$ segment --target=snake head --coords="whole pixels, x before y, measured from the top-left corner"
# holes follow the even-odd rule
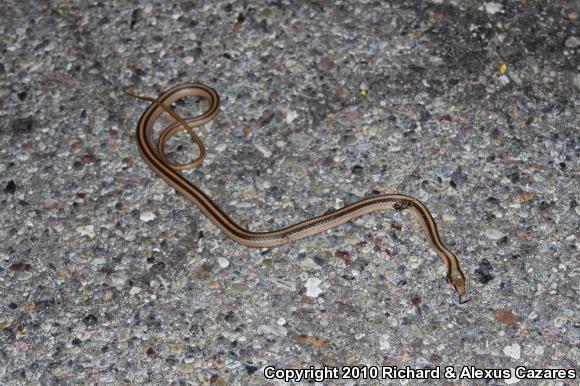
[[[467,291],[465,275],[459,270],[448,273],[447,278],[448,282],[458,294],[460,297],[465,295]]]

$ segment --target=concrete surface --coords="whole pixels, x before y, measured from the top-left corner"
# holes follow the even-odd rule
[[[3,384],[234,384],[283,384],[264,377],[264,369],[356,366],[395,366],[413,369],[444,366],[513,369],[517,367],[579,369],[579,118],[579,4],[569,1],[316,1],[193,1],[178,2],[96,1],[3,1],[0,7],[0,294],[0,379]],[[257,250],[236,245],[210,224],[199,211],[149,170],[137,152],[132,132],[146,104],[122,94],[123,86],[152,97],[180,83],[199,81],[216,88],[223,100],[221,113],[202,135],[210,154],[201,168],[186,174],[236,220],[255,231],[285,226],[373,194],[401,192],[420,198],[435,215],[444,241],[459,257],[471,284],[472,301],[460,306],[446,281],[444,266],[429,247],[419,226],[404,214],[388,212],[371,215],[321,235],[278,248]],[[574,380],[495,379],[491,380],[327,380],[323,384],[576,384]],[[173,142],[174,158],[189,159],[191,147],[185,135]],[[185,115],[204,106],[193,100],[177,107]]]

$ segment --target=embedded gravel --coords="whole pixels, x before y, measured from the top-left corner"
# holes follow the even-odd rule
[[[264,367],[289,368],[359,365],[422,368],[475,366],[479,368],[580,368],[579,272],[580,36],[578,3],[569,1],[318,1],[91,1],[6,1],[0,4],[0,381],[8,385],[105,384],[264,385],[284,382],[264,379]],[[245,228],[263,231],[283,227],[372,195],[399,192],[417,197],[432,211],[444,242],[457,254],[470,283],[471,301],[460,306],[445,279],[445,267],[427,243],[421,227],[408,215],[391,211],[369,215],[328,232],[285,246],[262,250],[236,245],[206,219],[199,210],[156,176],[139,157],[133,131],[146,104],[121,92],[126,87],[149,97],[184,82],[202,82],[216,89],[222,98],[221,113],[202,133],[209,154],[201,168],[184,174]],[[572,385],[576,380],[523,381],[513,377],[483,381],[440,379],[444,384],[515,384]],[[171,157],[187,161],[195,150],[184,134],[171,141]],[[434,384],[432,380],[324,381],[324,384]],[[184,116],[203,109],[203,101],[190,100],[175,107]]]

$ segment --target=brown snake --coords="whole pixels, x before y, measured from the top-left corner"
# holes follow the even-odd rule
[[[444,262],[448,270],[447,280],[459,296],[460,303],[465,303],[462,298],[467,292],[466,279],[460,267],[457,257],[443,244],[438,233],[436,223],[427,208],[415,198],[400,194],[385,194],[364,199],[323,215],[278,230],[266,232],[252,232],[242,228],[228,217],[206,194],[181,175],[179,171],[194,168],[201,164],[206,155],[205,145],[191,127],[200,127],[214,118],[219,110],[219,97],[215,90],[205,85],[197,83],[189,83],[176,86],[164,92],[157,99],[139,96],[126,91],[128,94],[151,103],[140,118],[136,131],[137,143],[141,156],[154,172],[196,205],[205,215],[233,241],[249,247],[272,247],[285,244],[326,231],[368,213],[389,209],[410,212],[424,228],[431,246]],[[197,159],[186,164],[173,162],[168,159],[165,152],[165,147],[169,139],[182,130],[186,130],[199,148],[200,153]],[[209,101],[210,107],[205,113],[193,118],[183,119],[169,107],[178,100],[189,96],[198,96]],[[152,133],[154,125],[164,111],[170,114],[176,121],[161,132],[156,147],[152,142]]]

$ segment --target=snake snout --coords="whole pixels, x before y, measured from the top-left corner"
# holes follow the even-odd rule
[[[453,273],[448,274],[447,279],[448,282],[459,295],[462,296],[466,294],[466,282],[465,278],[461,273],[457,272]]]

